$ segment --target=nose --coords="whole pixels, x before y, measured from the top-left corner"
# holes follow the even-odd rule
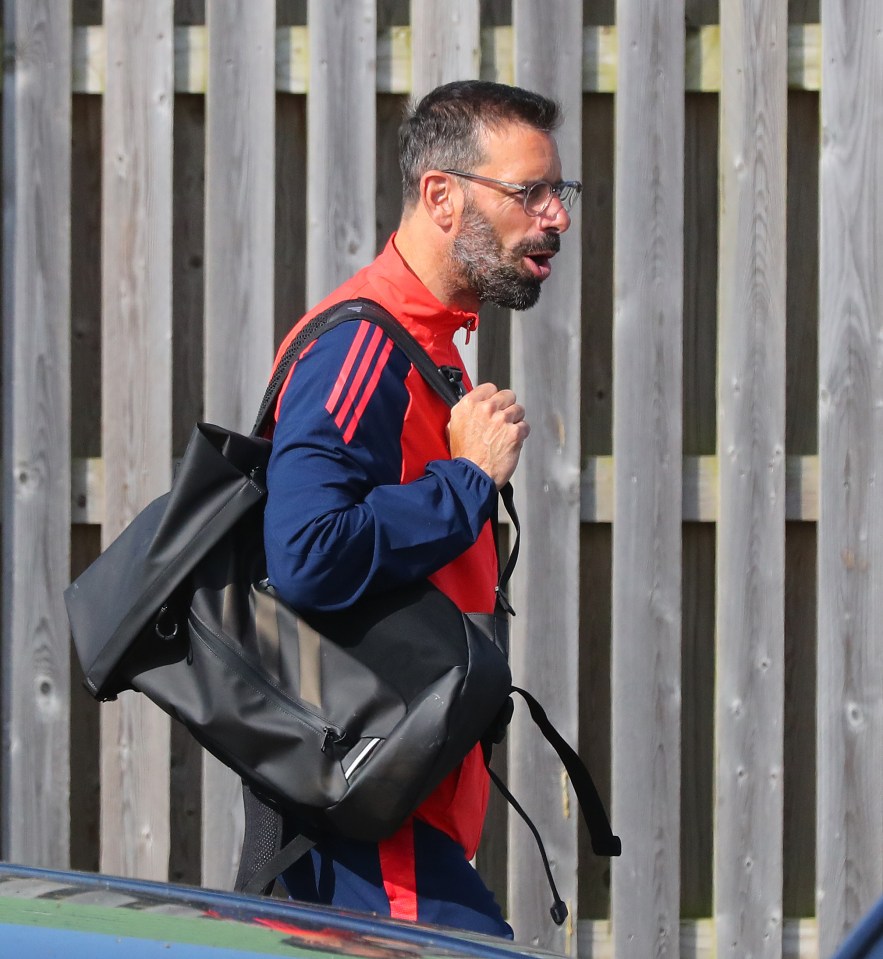
[[[566,232],[569,228],[571,224],[571,217],[558,196],[553,195],[547,208],[540,216],[541,221],[547,221],[553,224],[556,230],[560,233]]]

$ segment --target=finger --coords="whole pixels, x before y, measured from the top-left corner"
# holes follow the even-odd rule
[[[507,410],[516,403],[516,394],[510,389],[505,389],[497,392],[492,399],[497,408],[501,410]]]
[[[525,409],[521,404],[514,403],[505,408],[502,412],[508,422],[515,423],[521,422],[525,417],[526,414]]]
[[[494,396],[498,392],[497,388],[493,383],[485,382],[474,387],[472,391],[466,394],[462,399],[470,398],[474,401],[488,399]]]

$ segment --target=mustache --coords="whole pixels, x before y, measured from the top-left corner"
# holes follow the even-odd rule
[[[514,251],[518,256],[525,256],[540,255],[558,253],[560,250],[560,235],[556,233],[552,233],[544,237],[526,240],[517,245]]]

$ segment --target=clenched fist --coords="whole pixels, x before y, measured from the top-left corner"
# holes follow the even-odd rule
[[[522,446],[530,431],[526,421],[524,408],[516,402],[515,394],[510,390],[498,390],[493,384],[483,383],[464,396],[452,409],[449,427],[449,444],[452,458],[463,457],[472,461],[491,477],[498,490],[508,482],[517,466]]]

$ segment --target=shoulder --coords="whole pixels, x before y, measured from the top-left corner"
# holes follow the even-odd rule
[[[380,428],[403,418],[409,401],[407,381],[412,363],[380,327],[366,320],[354,319],[325,332],[308,346],[294,365],[280,403],[279,422],[301,419],[303,428],[307,422],[316,418],[336,426],[345,442],[349,442],[360,427]]]

